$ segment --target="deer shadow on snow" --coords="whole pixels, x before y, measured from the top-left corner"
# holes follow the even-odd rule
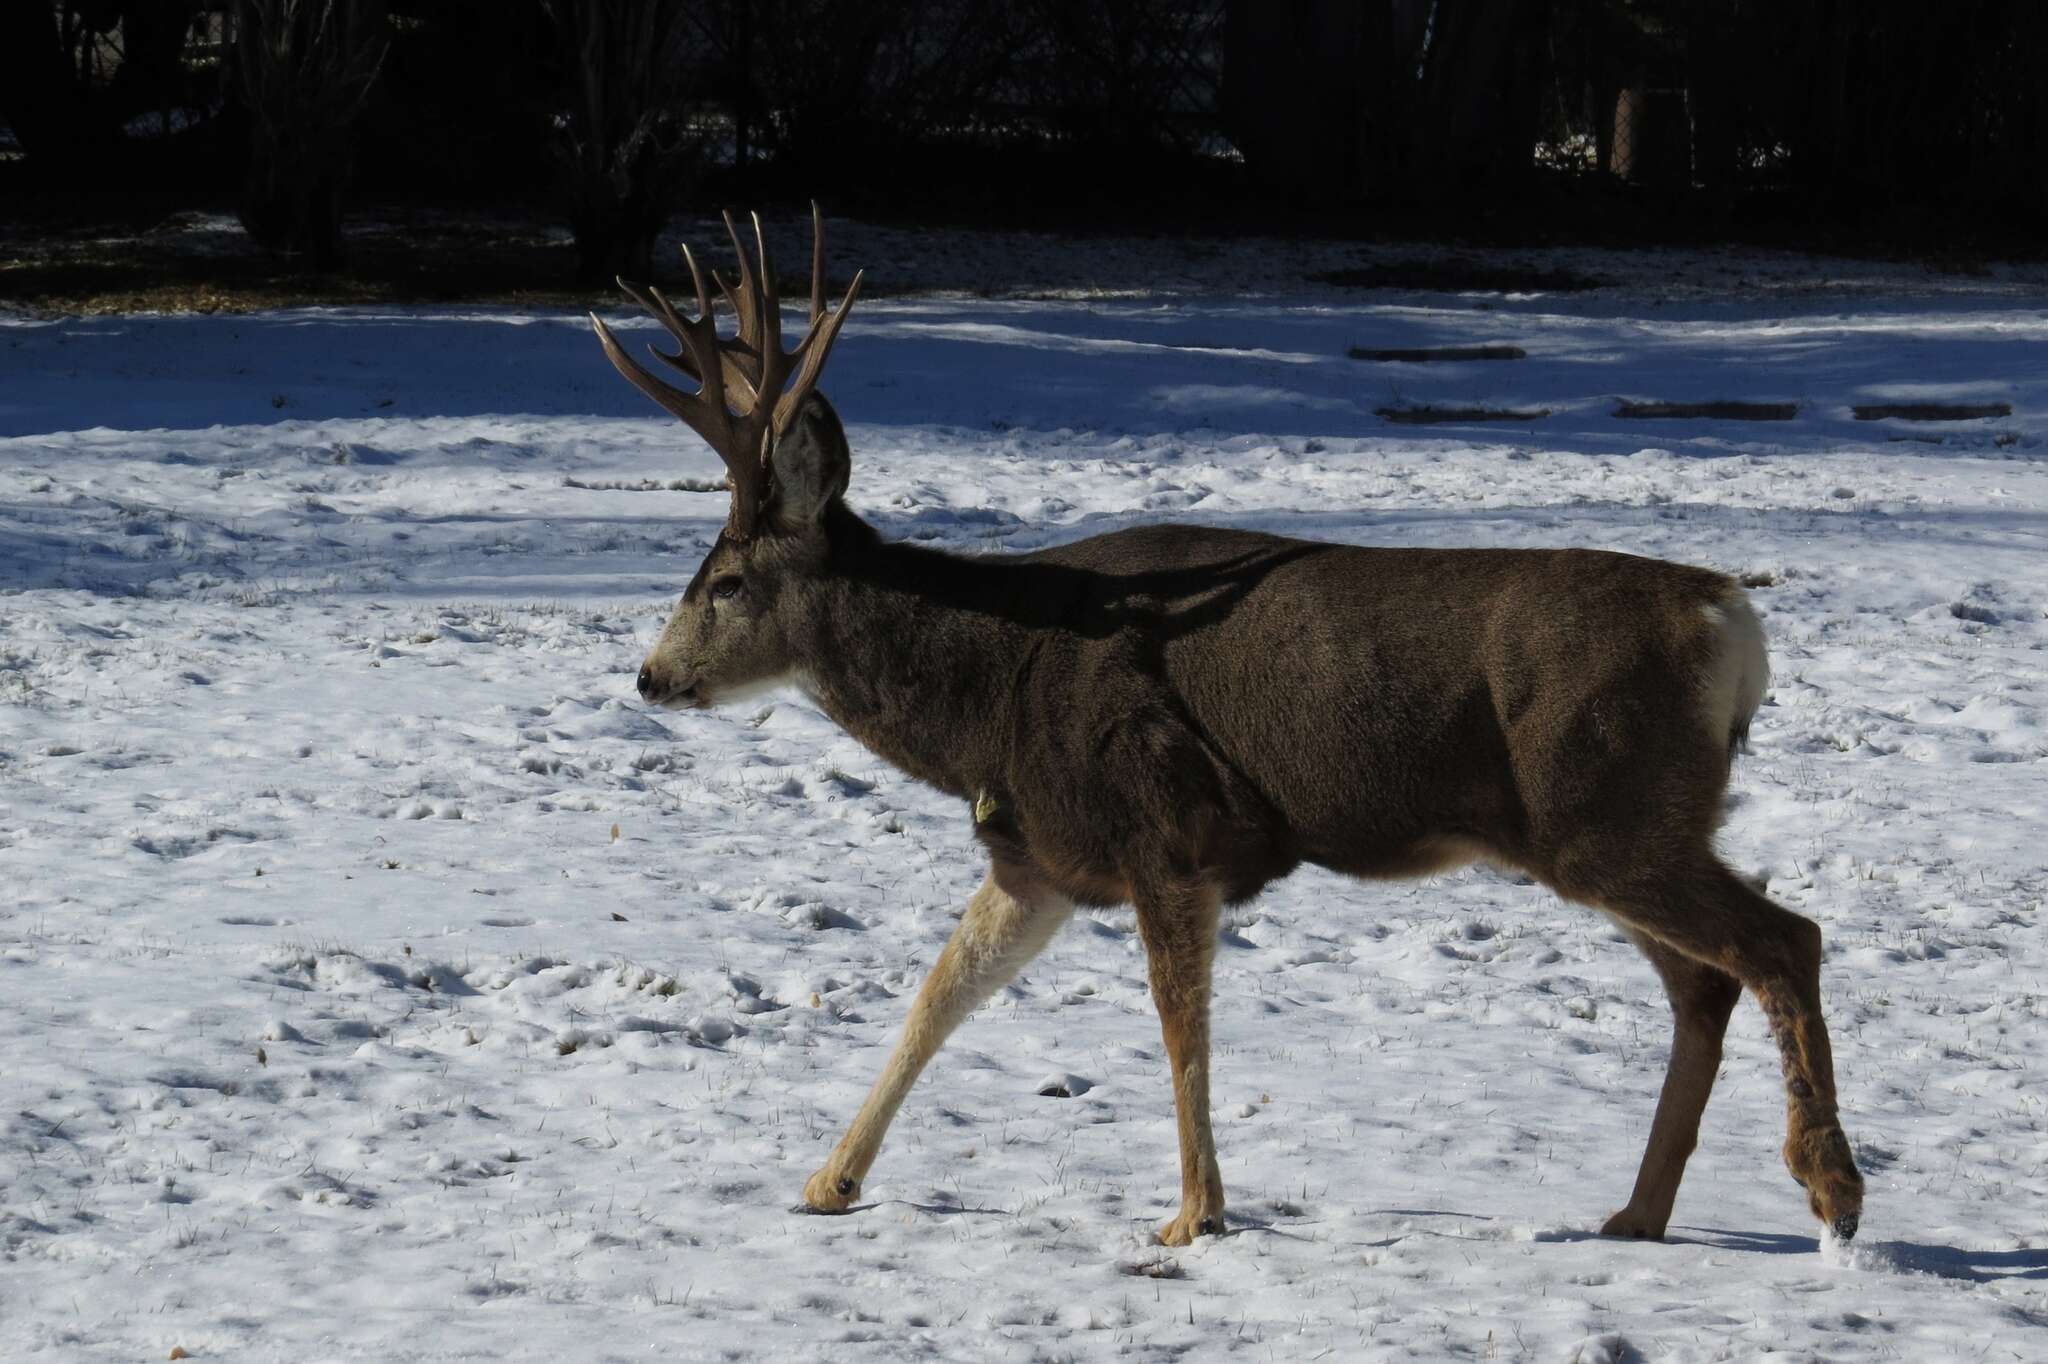
[[[1853,1253],[1859,1265],[1880,1272],[1906,1273],[1971,1283],[2048,1280],[2048,1247],[1985,1250],[1903,1240],[1859,1242]],[[1814,1256],[1821,1247],[1815,1236],[1690,1225],[1672,1225],[1661,1240],[1670,1247],[1697,1246],[1707,1249],[1766,1255]],[[1439,1208],[1376,1208],[1368,1215],[1377,1217],[1448,1218],[1487,1223],[1496,1221],[1490,1215]],[[1609,1242],[1613,1239],[1584,1229],[1544,1229],[1531,1238],[1539,1243]],[[1397,1235],[1364,1243],[1373,1246],[1390,1245],[1404,1238]],[[2048,1314],[2042,1314],[2036,1324],[2048,1325]]]
[[[1858,1259],[1867,1257],[1874,1267],[1966,1282],[1987,1283],[2011,1280],[2048,1280],[2048,1247],[1983,1250],[1901,1240],[1868,1242],[1858,1248]],[[1810,1236],[1742,1231],[1709,1227],[1674,1227],[1670,1240],[1763,1254],[1812,1254],[1819,1248],[1816,1238]]]

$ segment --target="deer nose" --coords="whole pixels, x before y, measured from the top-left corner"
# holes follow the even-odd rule
[[[644,699],[650,696],[653,686],[653,681],[650,667],[644,664],[639,671],[637,679],[637,689],[640,696]]]

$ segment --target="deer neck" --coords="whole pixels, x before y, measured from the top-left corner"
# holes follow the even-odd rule
[[[1000,779],[1015,686],[1029,657],[1032,631],[1005,609],[1009,594],[1000,561],[959,557],[912,545],[887,542],[849,512],[830,522],[831,554],[795,642],[806,691],[832,719],[870,750],[918,779],[968,798]]]

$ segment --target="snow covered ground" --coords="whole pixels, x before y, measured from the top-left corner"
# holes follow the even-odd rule
[[[794,696],[732,714],[650,714],[631,697],[639,658],[724,515],[724,495],[641,487],[717,474],[716,459],[613,375],[580,319],[504,312],[308,312],[237,318],[0,319],[0,877],[0,1341],[57,1359],[570,1359],[2038,1359],[2048,1355],[2044,781],[2048,735],[2048,293],[2006,285],[1742,297],[1642,287],[1559,296],[1304,293],[1083,301],[866,300],[826,376],[855,445],[854,503],[889,532],[968,550],[1025,548],[1167,516],[1383,545],[1600,545],[1747,574],[1771,636],[1778,676],[1736,783],[1725,847],[1827,932],[1826,995],[1846,1119],[1871,1187],[1860,1240],[1827,1249],[1779,1161],[1781,1086],[1759,1012],[1744,1004],[1667,1243],[1616,1243],[1589,1235],[1626,1197],[1662,1075],[1669,1019],[1650,969],[1600,917],[1483,868],[1397,885],[1302,874],[1232,915],[1217,967],[1215,1110],[1233,1231],[1177,1252],[1150,1243],[1178,1196],[1166,1069],[1129,913],[1090,912],[956,1037],[904,1110],[854,1216],[795,1216],[798,1191],[854,1110],[979,871],[964,812],[876,762]],[[1796,402],[1785,422],[1617,420],[1620,399]],[[1854,403],[2010,403],[2011,416],[1942,424],[1853,420]],[[1516,362],[1362,363],[1346,348],[1518,344]],[[1433,405],[1548,411],[1518,423],[1394,425],[1375,411]]]

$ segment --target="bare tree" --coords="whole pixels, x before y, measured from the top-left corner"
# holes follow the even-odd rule
[[[547,9],[566,47],[570,99],[561,129],[559,149],[566,180],[579,283],[600,283],[620,275],[649,278],[653,246],[680,186],[700,158],[700,141],[689,129],[678,107],[679,80],[670,45],[682,7],[677,0],[547,0]]]
[[[794,181],[814,191],[825,185],[856,198],[876,184],[897,153],[921,140],[975,135],[1003,119],[1021,68],[1037,59],[1022,56],[1021,0],[786,0],[687,0],[688,39],[710,56],[705,73],[735,115],[735,157],[744,168],[756,149],[770,150]],[[891,194],[900,186],[884,178]]]
[[[1218,98],[1209,56],[1223,45],[1224,9],[1212,0],[1017,0],[1024,31],[1041,35],[1045,47],[1031,79],[1049,103],[1055,127],[1077,148],[1123,159],[1174,146],[1184,151],[1193,140],[1185,127],[1192,113],[1213,109]]]
[[[378,73],[387,42],[381,0],[238,0],[235,54],[238,78],[252,126],[251,158],[240,208],[241,221],[253,239],[268,248],[303,254],[320,266],[339,258],[342,199],[352,166],[349,132]]]

